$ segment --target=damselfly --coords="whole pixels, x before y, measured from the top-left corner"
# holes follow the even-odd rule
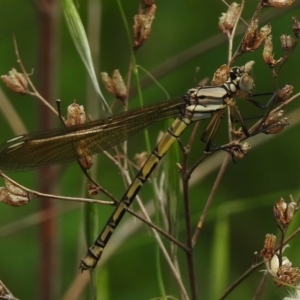
[[[204,131],[202,137],[207,143],[205,150],[208,152],[226,107],[229,106],[232,113],[236,116],[241,125],[245,135],[249,137],[249,133],[232,97],[239,91],[249,96],[255,84],[245,67],[235,67],[230,70],[228,81],[219,86],[209,86],[190,89],[184,97],[173,100],[160,104],[128,112],[118,116],[74,126],[53,130],[22,135],[9,140],[0,146],[0,171],[11,171],[28,170],[51,165],[60,164],[103,151],[127,139],[134,134],[145,129],[154,122],[171,117],[177,117],[165,133],[140,170],[115,208],[110,218],[93,245],[82,259],[80,269],[85,270],[95,267],[101,255],[113,232],[144,183],[165,154],[182,133],[192,122],[212,118]],[[85,151],[78,151],[77,145],[84,146]],[[247,99],[257,105],[255,101]]]

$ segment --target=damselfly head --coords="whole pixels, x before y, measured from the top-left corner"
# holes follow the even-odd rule
[[[251,92],[254,88],[255,87],[254,82],[252,77],[246,73],[244,73],[241,77],[239,83],[239,87],[241,91],[247,93]]]
[[[237,86],[240,91],[247,93],[251,92],[254,88],[255,85],[254,84],[253,78],[245,71],[242,68],[238,67],[233,67],[230,72],[230,80]]]

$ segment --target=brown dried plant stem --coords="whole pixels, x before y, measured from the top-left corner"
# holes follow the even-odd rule
[[[229,162],[231,159],[230,155],[227,155],[224,159],[218,174],[211,191],[199,220],[198,224],[193,236],[192,241],[192,243],[193,247],[196,243],[203,225],[209,209],[212,203],[214,197],[218,188],[223,177]]]
[[[57,33],[57,30],[55,14],[56,0],[47,0],[47,9],[45,10],[38,11],[40,34],[39,41],[41,45],[37,48],[40,49],[39,55],[40,59],[38,67],[38,72],[40,80],[40,90],[42,95],[47,99],[53,99],[53,95],[55,86],[54,75],[56,57],[54,54],[54,50]],[[59,275],[57,265],[57,260],[55,251],[56,237],[56,222],[54,218],[41,223],[40,231],[41,247],[41,259],[40,267],[41,281],[40,292],[44,300],[52,299],[54,295],[55,278]],[[57,173],[49,169],[47,170],[38,170],[38,181],[39,189],[50,193],[57,184]],[[51,128],[51,122],[49,106],[40,105],[39,110],[39,121],[41,130],[45,130]],[[49,199],[41,202],[41,210],[50,209],[55,209],[54,202]]]
[[[180,143],[181,148],[183,151],[183,159],[181,171],[183,194],[185,220],[186,236],[186,245],[189,250],[185,252],[186,254],[187,264],[188,270],[189,280],[191,295],[191,299],[196,300],[198,299],[197,294],[195,268],[193,253],[192,237],[191,220],[190,202],[189,195],[189,184],[190,174],[188,171],[188,156],[192,145],[195,139],[197,131],[199,127],[201,122],[197,122],[193,130],[188,143],[186,147],[183,147],[182,143]]]
[[[28,94],[37,98],[49,109],[56,115],[58,115],[58,113],[48,101],[44,98],[41,95],[35,87],[31,80],[30,81],[30,77],[25,68],[22,62],[19,52],[17,44],[16,38],[13,34],[13,40],[15,52],[17,59],[17,61],[21,69],[23,74],[28,82],[28,83],[31,88],[33,92],[28,91]]]
[[[89,198],[71,197],[64,196],[51,194],[42,193],[25,187],[21,185],[0,171],[0,176],[8,181],[14,185],[25,191],[34,198],[36,197],[45,198],[55,199],[63,201],[91,203],[104,205],[115,206],[118,201],[110,194],[112,201],[102,200]],[[187,251],[187,247],[169,234],[157,226],[153,223],[142,217],[132,210],[128,208],[128,212],[140,220],[144,223],[153,228],[170,240],[184,250]],[[48,209],[47,211],[47,216],[49,216]]]
[[[198,299],[197,296],[196,280],[195,273],[195,267],[193,253],[193,249],[191,239],[192,235],[191,234],[191,222],[190,215],[189,194],[189,189],[188,182],[189,180],[183,175],[183,181],[182,179],[183,187],[183,196],[184,204],[186,235],[186,243],[189,250],[187,252],[186,250],[186,255],[188,271],[189,280],[191,293],[191,299],[196,300]],[[182,174],[183,174],[186,167],[187,157],[186,153],[184,156]]]
[[[42,93],[49,99],[52,97],[51,92],[53,89],[52,70],[54,66],[53,60],[55,59],[52,51],[54,43],[53,42],[56,31],[53,29],[56,28],[54,14],[55,1],[50,1],[47,6],[47,10],[39,11],[40,17],[41,40],[40,53],[41,61],[39,67],[42,81],[41,84]],[[53,287],[55,275],[54,276],[55,271],[54,239],[55,227],[53,219],[49,219],[43,223],[41,228],[42,252],[40,272],[41,276],[40,293],[45,296],[45,300],[50,299],[52,296]],[[49,126],[49,115],[48,110],[52,111],[53,113],[58,114],[54,108],[40,94],[32,83],[21,60],[17,45],[16,39],[13,35],[13,39],[17,60],[24,75],[33,91],[33,92],[28,91],[28,94],[37,98],[44,104],[47,109],[40,108],[41,110],[41,129],[47,129]],[[50,191],[55,183],[56,174],[49,174],[53,171],[46,172],[42,172],[40,177],[39,175],[41,190]],[[50,200],[41,203],[42,207],[41,210],[44,211],[49,209],[53,206]],[[48,178],[45,178],[46,174]]]

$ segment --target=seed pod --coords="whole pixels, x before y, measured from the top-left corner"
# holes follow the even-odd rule
[[[264,242],[264,246],[260,253],[260,256],[263,257],[264,262],[267,262],[271,260],[275,253],[276,237],[275,235],[271,234],[266,234],[266,236]]]
[[[258,31],[258,19],[254,19],[250,24],[242,42],[242,47],[245,52],[247,52],[255,50],[260,47],[267,37],[270,35],[271,31],[271,25],[269,24],[266,25],[261,28],[259,32]]]
[[[267,37],[264,44],[263,54],[263,58],[266,64],[267,64],[272,67],[276,65],[276,64],[282,60],[282,58],[275,60],[273,54],[273,48],[272,37],[271,35]]]
[[[11,206],[19,207],[24,205],[30,202],[30,200],[35,196],[32,194],[30,194],[21,188],[17,186],[13,183],[5,179],[5,183],[6,187],[1,187],[0,190],[0,201],[1,201]]]
[[[109,93],[115,97],[123,102],[127,99],[128,91],[127,93],[127,88],[120,73],[118,69],[117,69],[113,71],[112,79],[105,71],[100,73],[103,84],[104,82],[105,87]]]
[[[86,115],[83,106],[76,103],[73,103],[68,107],[67,112],[67,116],[66,125],[69,126],[79,125],[85,123],[86,119]],[[91,168],[93,164],[93,160],[92,156],[91,156],[86,144],[80,141],[73,143],[74,147],[75,150],[79,158],[80,163],[83,168],[87,170]]]
[[[228,35],[229,36],[230,36],[235,25],[238,20],[237,18],[238,18],[240,10],[240,5],[237,3],[233,2],[229,7],[226,13],[222,13],[222,15],[219,19],[219,27],[223,33]]]
[[[109,77],[108,73],[104,72],[101,72],[100,75],[103,83],[107,91],[114,96],[115,96],[115,91],[113,85],[112,79]]]
[[[255,63],[255,61],[250,61],[246,63],[245,64],[245,65],[241,67],[242,70],[248,74],[250,74],[253,68],[253,66]]]
[[[67,109],[67,114],[66,125],[69,126],[81,124],[85,123],[86,119],[86,115],[83,106],[76,103],[72,103],[74,104],[69,105]]]
[[[272,7],[277,8],[285,8],[290,6],[296,1],[294,0],[264,0],[263,3],[264,6]]]
[[[212,80],[211,83],[214,86],[218,86],[223,84],[228,79],[230,74],[230,70],[229,66],[224,64],[215,72]]]
[[[151,6],[155,4],[154,0],[143,0],[143,1],[146,7],[147,6]]]
[[[293,92],[293,86],[287,84],[278,92],[277,97],[277,101],[279,101],[283,102],[289,99],[291,95]]]
[[[244,144],[234,141],[233,141],[226,150],[232,158],[233,160],[237,159],[241,159],[245,157],[247,153],[247,151],[251,148],[251,144],[247,142],[243,143]]]
[[[299,38],[300,34],[300,23],[296,17],[293,17],[292,20],[293,20],[292,25],[292,29],[295,36],[295,37]]]
[[[291,286],[295,286],[297,283],[300,277],[299,269],[297,268],[292,267],[292,264],[287,258],[278,269],[275,277],[274,278],[276,286],[278,286],[279,287],[284,285],[285,286],[287,285]]]
[[[134,158],[139,169],[143,166],[148,157],[148,153],[145,151],[140,153],[135,154]]]
[[[295,42],[291,36],[285,35],[281,35],[280,39],[281,43],[281,46],[284,51],[288,51],[294,48],[294,46]]]
[[[281,118],[283,114],[283,110],[278,111],[278,112],[268,115],[264,123],[264,129],[265,127],[264,133],[269,134],[277,134],[282,131],[285,127],[285,126],[289,125],[288,120],[288,118]]]
[[[114,70],[112,78],[112,82],[114,87],[114,89],[116,93],[116,98],[119,99],[124,102],[126,100],[127,96],[127,89],[122,77],[119,71],[120,70],[116,70],[118,69]]]
[[[156,5],[154,4],[150,6],[145,10],[145,13],[140,13],[134,16],[133,37],[133,48],[136,50],[143,45],[143,44],[149,37],[151,31],[152,23],[154,19],[156,10]]]
[[[11,206],[18,207],[22,206],[26,204],[30,201],[28,198],[29,197],[18,196],[20,195],[15,195],[9,192],[5,187],[1,187],[0,190],[0,200],[4,203]]]
[[[27,94],[28,90],[27,88],[28,84],[28,83],[25,77],[22,73],[17,72],[17,70],[13,68],[10,72],[9,70],[9,75],[2,75],[1,78],[3,81],[7,86],[9,88],[13,91],[17,93],[22,95]]]
[[[274,216],[276,221],[279,225],[286,226],[292,221],[297,205],[295,202],[286,203],[282,197],[276,204],[275,202],[274,208],[273,206]]]

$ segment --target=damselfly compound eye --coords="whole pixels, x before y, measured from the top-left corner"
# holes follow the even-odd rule
[[[251,92],[254,88],[254,82],[251,76],[245,73],[245,75],[244,73],[240,79],[239,86],[239,87],[242,92]]]

